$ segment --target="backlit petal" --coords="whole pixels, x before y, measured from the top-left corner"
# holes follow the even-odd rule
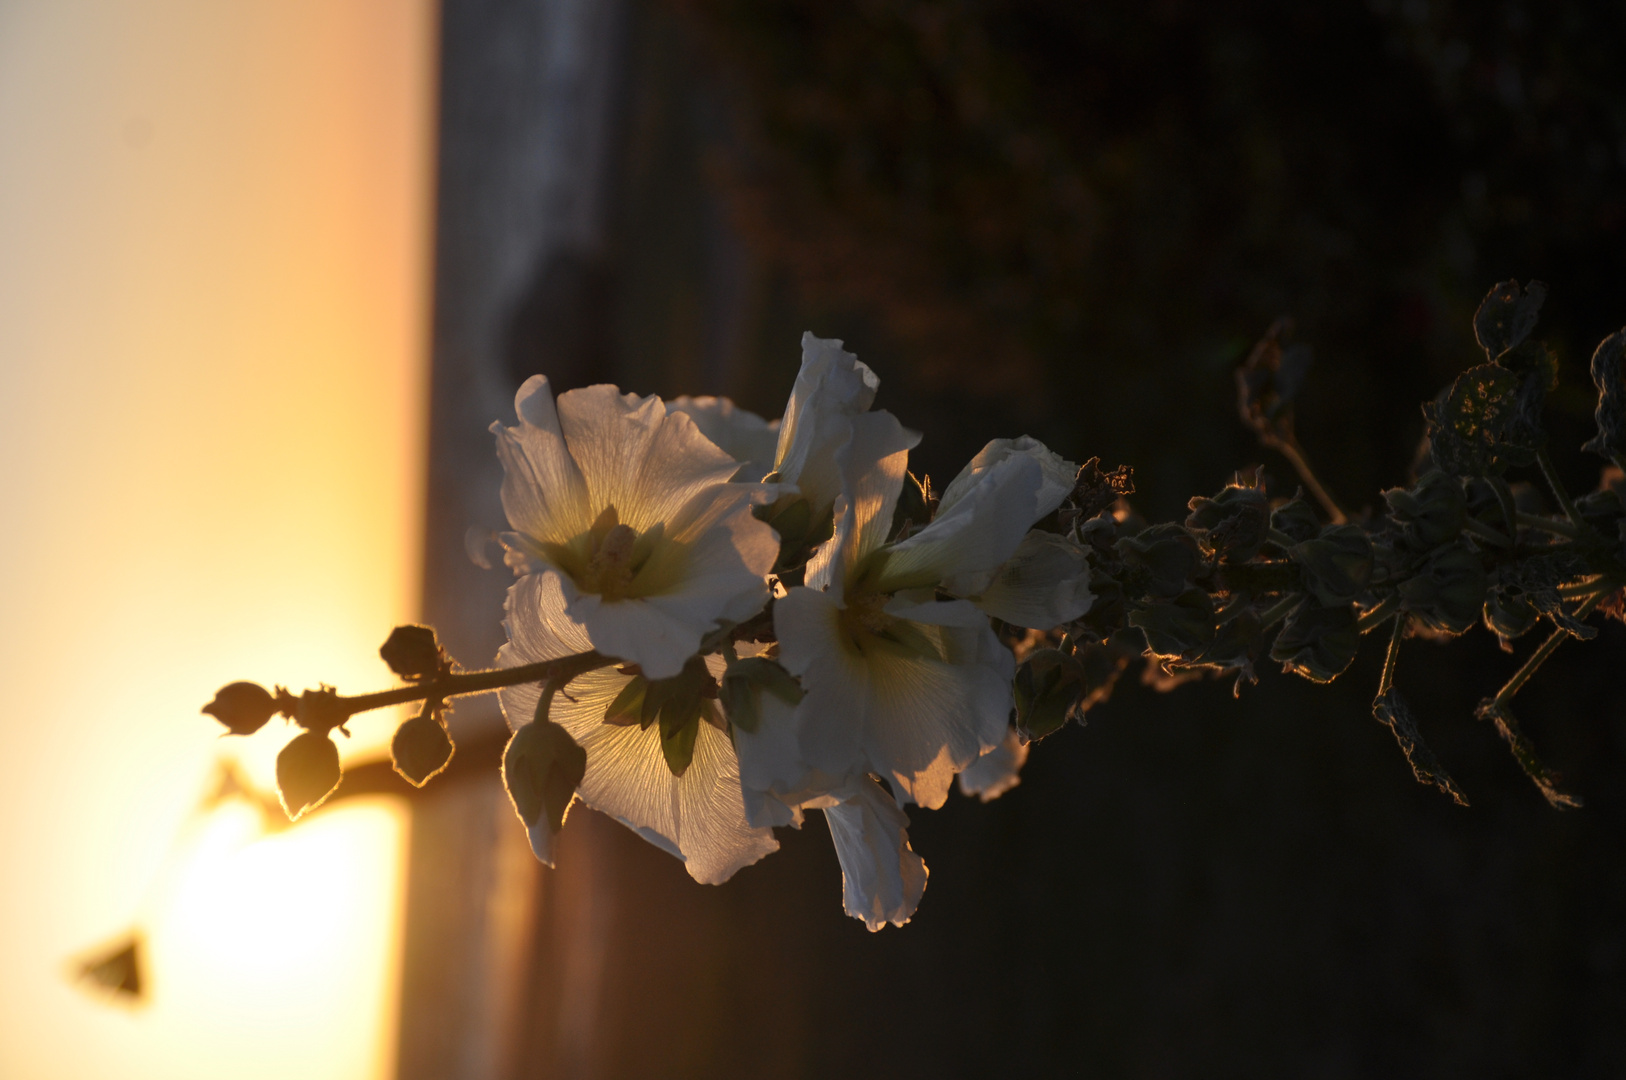
[[[875,782],[865,778],[849,798],[825,812],[843,874],[844,904],[847,914],[863,920],[870,931],[877,931],[887,924],[901,926],[908,922],[917,908],[927,883],[928,871],[922,859],[910,847],[907,834],[908,818]]]

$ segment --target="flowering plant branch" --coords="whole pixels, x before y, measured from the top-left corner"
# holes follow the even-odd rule
[[[1266,445],[1283,452],[1313,497],[1270,498],[1257,473],[1191,502],[1184,522],[1147,523],[1131,509],[1132,471],[1068,463],[1032,438],[994,439],[942,490],[905,468],[920,436],[872,406],[879,379],[838,343],[804,335],[802,367],[783,417],[770,423],[717,398],[645,399],[602,385],[555,396],[540,375],[519,390],[516,426],[492,425],[504,471],[505,561],[517,576],[506,601],[507,640],[492,671],[460,671],[425,627],[397,627],[381,653],[406,686],[360,697],[231,683],[206,708],[236,734],[251,734],[279,712],[303,729],[278,756],[278,790],[291,818],[321,803],[342,779],[331,733],[359,711],[422,700],[391,743],[396,770],[419,786],[446,767],[454,751],[441,714],[451,696],[496,690],[514,733],[503,756],[504,779],[538,857],[551,865],[553,840],[575,800],[609,813],[682,860],[697,881],[719,882],[777,848],[773,830],[825,812],[843,870],[846,910],[872,928],[909,921],[926,886],[926,865],[908,844],[906,806],[941,807],[953,782],[987,802],[1016,784],[1030,746],[1106,699],[1132,661],[1163,689],[1206,674],[1233,677],[1238,694],[1265,658],[1318,683],[1346,672],[1367,633],[1390,628],[1373,717],[1390,728],[1415,777],[1466,806],[1467,798],[1427,745],[1395,678],[1407,637],[1454,638],[1482,621],[1506,647],[1545,621],[1552,630],[1514,676],[1479,708],[1553,807],[1580,805],[1538,758],[1510,708],[1513,697],[1564,641],[1595,636],[1588,615],[1626,616],[1626,330],[1607,339],[1593,356],[1599,435],[1584,447],[1609,461],[1599,490],[1574,499],[1557,478],[1540,419],[1557,364],[1531,335],[1546,288],[1507,281],[1490,291],[1474,321],[1486,357],[1426,406],[1431,464],[1410,486],[1384,492],[1386,512],[1351,518],[1316,479],[1294,431],[1292,409],[1309,357],[1276,325],[1237,372],[1240,415]],[[1555,515],[1533,486],[1506,479],[1522,468],[1542,477]]]

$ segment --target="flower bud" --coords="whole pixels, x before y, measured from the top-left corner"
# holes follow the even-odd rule
[[[342,777],[337,748],[327,735],[306,731],[298,735],[279,753],[276,764],[276,774],[280,800],[290,820],[296,820],[308,811],[317,807],[337,788]]]
[[[227,728],[231,735],[250,735],[263,727],[277,710],[276,701],[272,694],[264,688],[251,682],[241,681],[222,687],[211,702],[203,707],[202,712],[213,716]]]
[[[409,681],[420,681],[434,678],[442,670],[443,656],[433,628],[417,625],[402,625],[394,628],[380,650],[380,655],[395,674]]]
[[[1013,692],[1017,713],[1016,723],[1018,732],[1026,739],[1039,739],[1061,728],[1084,693],[1085,681],[1083,669],[1074,657],[1058,649],[1047,648],[1034,651],[1018,668],[1013,685]]]
[[[426,708],[421,714],[403,723],[393,737],[391,747],[393,765],[396,771],[416,787],[421,787],[430,779],[444,770],[451,760],[456,748],[436,710]]]
[[[1347,606],[1324,608],[1306,600],[1288,617],[1271,650],[1271,658],[1284,664],[1285,669],[1318,683],[1330,682],[1349,667],[1359,649],[1361,639],[1352,610]]]
[[[561,828],[576,789],[585,775],[586,753],[561,726],[542,716],[515,732],[504,753],[503,766],[504,781],[516,811],[527,827],[531,828],[545,821],[550,832],[557,833]]]

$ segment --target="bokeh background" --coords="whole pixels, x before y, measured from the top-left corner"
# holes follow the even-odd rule
[[[193,704],[226,679],[379,681],[371,649],[401,613],[425,615],[469,665],[495,651],[503,579],[468,562],[464,533],[500,523],[485,426],[537,370],[564,387],[608,380],[645,393],[724,393],[769,416],[783,406],[802,329],[844,339],[884,380],[880,403],[926,434],[916,468],[945,480],[989,437],[1030,432],[1069,456],[1134,466],[1139,509],[1163,519],[1255,464],[1286,495],[1294,477],[1235,421],[1231,370],[1271,321],[1290,314],[1316,356],[1298,418],[1308,455],[1337,498],[1357,510],[1407,479],[1423,426],[1417,405],[1477,357],[1468,319],[1491,283],[1513,277],[1550,283],[1540,331],[1561,358],[1549,429],[1572,487],[1590,489],[1598,466],[1575,453],[1591,419],[1590,348],[1626,320],[1626,16],[1618,6],[1576,2],[1137,3],[674,0],[444,0],[438,13],[353,2],[308,9],[376,20],[325,51],[295,32],[197,40],[106,31],[108,4],[31,39],[18,2],[0,8],[0,47],[34,62],[1,64],[8,169],[2,222],[34,247],[0,244],[6,332],[7,485],[75,491],[72,504],[8,492],[7,633],[53,650],[5,682],[37,694],[3,723],[31,782],[4,790],[8,875],[0,1073],[91,1075],[19,1055],[35,1022],[43,970],[55,1029],[136,1041],[177,1001],[157,941],[149,1011],[107,1014],[49,967],[84,939],[113,933],[209,771]],[[933,877],[914,922],[873,936],[839,911],[839,871],[821,820],[783,838],[784,850],[717,889],[695,886],[672,859],[592,812],[570,817],[556,873],[535,871],[489,773],[472,769],[417,799],[354,800],[261,846],[376,811],[380,832],[358,850],[405,853],[354,878],[376,951],[300,962],[307,989],[363,971],[376,1013],[265,1020],[299,1075],[439,1077],[846,1076],[1620,1076],[1626,1064],[1626,704],[1617,676],[1626,633],[1613,624],[1593,643],[1564,648],[1520,698],[1526,728],[1586,808],[1553,812],[1471,709],[1518,665],[1481,631],[1449,646],[1408,644],[1398,678],[1471,809],[1414,783],[1388,731],[1370,719],[1376,654],[1326,689],[1271,672],[1239,697],[1208,681],[1160,693],[1129,676],[1109,702],[1036,748],[1019,787],[989,807],[957,797],[910,828]],[[151,190],[188,209],[286,168],[329,181],[366,157],[326,217],[305,201],[272,221],[252,199],[196,227],[201,238],[256,220],[276,244],[188,247],[172,307],[143,301],[143,327],[224,326],[135,418],[113,379],[138,371],[116,295],[86,288],[76,270],[133,233],[126,203],[86,220],[72,186],[119,175],[95,157],[40,171],[52,135],[38,103],[70,100],[117,55],[195,57],[227,85],[276,42],[262,96],[233,99],[201,79],[173,92],[234,130],[291,94],[322,141],[292,136],[226,177],[232,144],[210,141]],[[142,469],[128,442],[67,474],[46,471],[99,438],[85,401],[188,442]],[[205,606],[167,636],[96,616],[115,603],[180,622],[178,597],[229,595],[234,614]],[[122,710],[120,657],[158,636],[168,661],[130,660],[169,712]],[[322,305],[229,300],[224,280],[263,300],[263,279],[227,268],[279,266]],[[276,447],[255,471],[205,479],[186,471],[240,442]],[[125,821],[100,832],[80,819],[87,754]],[[154,567],[193,549],[224,559],[217,577],[162,589]],[[499,729],[489,704],[460,709],[460,760],[478,763]],[[163,782],[121,763],[162,731],[180,764]],[[345,276],[312,286],[307,263],[360,228]],[[186,1061],[212,1025],[193,1003],[163,1045]],[[104,95],[108,146],[130,138],[122,83]],[[229,367],[249,390],[206,400],[191,389]],[[324,1050],[367,1025],[373,1040],[342,1068]],[[103,515],[121,499],[163,509],[130,529]],[[382,320],[366,333],[307,329],[371,310]],[[151,247],[134,248],[122,281],[154,281]],[[41,725],[67,702],[104,726]],[[313,563],[266,563],[313,534]],[[314,386],[331,412],[287,418]],[[321,634],[262,630],[276,610]],[[399,468],[332,487],[364,461]],[[386,41],[394,75],[361,74]],[[339,584],[393,581],[339,604]],[[64,74],[87,34],[108,44]],[[65,376],[108,354],[110,375]]]

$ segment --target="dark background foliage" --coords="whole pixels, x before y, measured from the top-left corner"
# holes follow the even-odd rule
[[[1549,418],[1556,454],[1576,490],[1590,490],[1599,464],[1578,454],[1595,400],[1584,366],[1594,344],[1626,320],[1626,7],[1586,2],[1277,2],[654,0],[631,10],[613,245],[597,262],[545,268],[537,300],[514,310],[509,344],[516,376],[545,368],[564,386],[608,376],[643,393],[725,392],[772,416],[790,386],[800,330],[841,337],[883,376],[881,404],[927,435],[916,461],[944,481],[989,437],[1030,432],[1069,456],[1134,466],[1142,512],[1171,519],[1238,469],[1263,463],[1274,493],[1291,494],[1292,472],[1237,423],[1231,371],[1273,319],[1290,313],[1317,356],[1298,411],[1300,436],[1327,485],[1353,511],[1407,480],[1423,425],[1418,404],[1479,358],[1469,320],[1488,286],[1511,276],[1550,283],[1540,330],[1561,362]],[[839,912],[839,872],[820,819],[786,838],[786,850],[715,890],[689,885],[680,866],[622,830],[594,829],[610,953],[591,1055],[598,1075],[1615,1076],[1626,1070],[1626,703],[1617,674],[1626,634],[1613,624],[1596,641],[1564,648],[1522,695],[1525,727],[1586,808],[1555,813],[1472,708],[1517,666],[1482,629],[1451,645],[1408,642],[1398,674],[1430,742],[1473,802],[1468,810],[1413,782],[1389,732],[1370,719],[1379,643],[1330,688],[1270,672],[1234,701],[1226,684],[1196,683],[1162,695],[1128,678],[1110,701],[1036,747],[1021,786],[987,808],[955,796],[942,812],[913,812],[912,839],[933,873],[915,922],[871,936]]]

